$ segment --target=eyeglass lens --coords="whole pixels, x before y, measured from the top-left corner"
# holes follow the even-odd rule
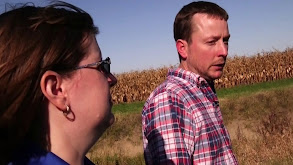
[[[108,74],[110,73],[110,59],[107,58],[107,59],[100,64],[100,69],[104,72]]]

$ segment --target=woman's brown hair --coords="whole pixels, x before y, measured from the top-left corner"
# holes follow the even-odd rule
[[[0,127],[1,131],[0,142],[0,156],[6,159],[0,160],[0,164],[7,162],[16,151],[20,148],[22,143],[27,140],[32,140],[46,150],[50,148],[50,142],[47,138],[48,136],[47,113],[42,107],[46,100],[40,88],[40,80],[43,74],[48,70],[52,70],[64,76],[69,76],[72,71],[85,56],[87,47],[84,43],[87,36],[98,34],[98,29],[93,25],[93,21],[89,14],[78,8],[68,3],[58,1],[54,4],[44,7],[24,6],[4,13],[0,15]]]

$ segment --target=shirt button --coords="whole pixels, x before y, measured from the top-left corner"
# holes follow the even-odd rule
[[[217,101],[215,101],[212,103],[214,108],[217,108],[219,106],[219,102]]]

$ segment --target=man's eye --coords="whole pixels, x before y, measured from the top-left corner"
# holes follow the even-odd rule
[[[213,40],[214,41],[208,41],[207,44],[212,45],[213,45],[217,42]]]

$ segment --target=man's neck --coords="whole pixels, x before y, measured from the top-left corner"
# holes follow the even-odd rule
[[[215,86],[214,85],[214,81],[207,81],[213,92],[216,93]]]

